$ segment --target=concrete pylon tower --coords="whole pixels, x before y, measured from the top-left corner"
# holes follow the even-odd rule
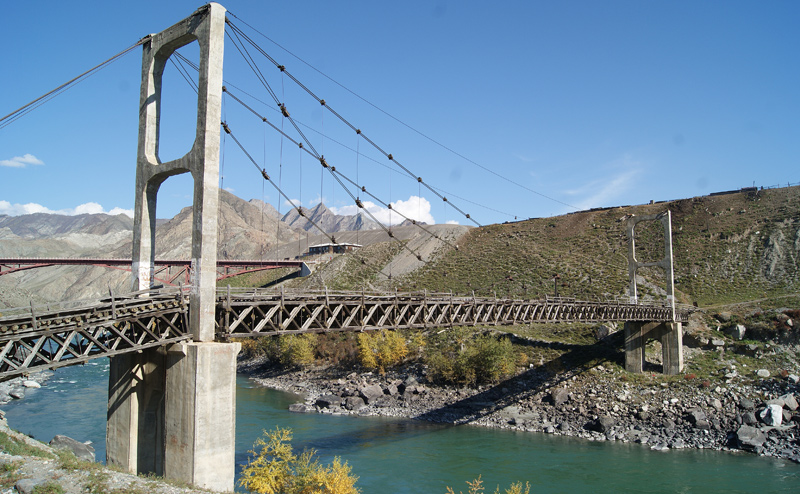
[[[107,463],[116,464],[131,472],[156,474],[218,491],[233,491],[235,457],[235,398],[236,356],[240,348],[239,343],[215,343],[215,305],[220,129],[225,8],[210,2],[179,23],[144,40],[137,165],[132,273],[134,290],[146,290],[152,286],[155,256],[156,200],[160,184],[173,175],[191,173],[194,181],[192,237],[192,278],[189,312],[189,326],[193,336],[192,342],[112,358],[109,379],[109,403],[107,419]],[[196,41],[200,50],[196,134],[192,148],[184,157],[162,163],[158,155],[162,78],[167,61],[177,48]]]
[[[671,211],[668,210],[659,214],[639,216],[631,216],[627,221],[626,226],[628,241],[629,295],[631,302],[638,303],[636,272],[641,267],[660,267],[665,270],[666,284],[665,289],[667,304],[671,311],[671,321],[663,323],[625,322],[626,371],[637,373],[643,372],[645,344],[648,339],[655,338],[660,340],[662,345],[662,353],[663,373],[672,375],[680,373],[683,369],[682,334],[682,324],[676,321],[675,306],[673,252],[672,244]],[[635,226],[642,221],[660,221],[664,229],[665,252],[662,260],[650,262],[639,262],[636,256],[635,241]]]
[[[191,16],[160,33],[150,36],[143,46],[142,83],[141,88],[136,183],[133,253],[133,290],[148,290],[153,282],[155,251],[156,206],[157,193],[162,183],[171,176],[190,172],[194,180],[191,265],[192,279],[190,317],[195,341],[213,341],[217,247],[217,230],[220,136],[225,10],[220,4],[211,3],[199,9]],[[194,41],[198,42],[200,50],[196,134],[192,149],[183,157],[164,163],[159,159],[159,142],[162,78],[167,61],[175,50]]]

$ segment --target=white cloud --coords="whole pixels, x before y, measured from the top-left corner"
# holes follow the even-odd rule
[[[231,193],[235,193],[235,189],[231,187],[224,187],[224,190]]]
[[[13,204],[7,201],[0,200],[0,215],[18,216],[22,215],[39,213],[64,215],[71,216],[83,214],[98,214],[103,213],[111,215],[124,214],[130,217],[134,216],[132,209],[114,208],[107,213],[100,204],[92,202],[82,204],[74,208],[58,210],[52,210],[46,207],[36,203],[18,204]]]
[[[447,219],[446,224],[453,225],[459,225],[460,223],[456,220],[448,220]]]
[[[0,166],[19,168],[23,168],[29,165],[44,165],[44,162],[40,160],[31,154],[26,154],[22,156],[17,156],[7,160],[0,160]]]
[[[116,207],[112,209],[106,214],[112,215],[116,215],[123,214],[128,216],[132,218],[134,217],[134,210],[132,209],[125,209],[117,207]]]
[[[431,206],[428,200],[423,197],[414,196],[410,196],[407,201],[399,200],[392,203],[392,210],[368,201],[363,202],[364,208],[376,218],[377,220],[386,225],[395,225],[403,222],[406,218],[396,213],[402,213],[405,217],[429,224],[434,224],[435,220],[431,214]],[[331,207],[330,210],[338,215],[354,215],[359,212],[359,208],[355,205],[349,205],[341,207]]]

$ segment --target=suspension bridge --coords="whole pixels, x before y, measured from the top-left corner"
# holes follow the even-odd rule
[[[107,462],[133,472],[150,472],[215,490],[233,490],[236,357],[241,346],[235,339],[310,332],[357,331],[527,324],[541,322],[625,322],[626,369],[641,373],[646,339],[660,338],[665,372],[675,374],[682,370],[681,324],[688,321],[689,311],[674,304],[670,213],[628,219],[630,291],[623,300],[596,302],[562,298],[522,300],[423,292],[403,293],[217,289],[215,282],[235,269],[242,271],[281,266],[303,268],[302,262],[287,261],[217,261],[220,139],[229,136],[265,182],[272,184],[281,197],[295,204],[266,170],[258,165],[231,123],[222,120],[221,104],[223,93],[268,127],[319,163],[360,209],[380,226],[391,240],[394,234],[365,207],[361,197],[367,197],[391,210],[393,206],[344,173],[317,151],[259,69],[253,54],[261,55],[366,143],[418,183],[474,223],[474,219],[409,169],[299,81],[227,17],[224,8],[212,2],[163,32],[142,38],[143,60],[132,256],[131,260],[85,259],[76,262],[131,270],[134,292],[122,296],[111,293],[106,299],[4,310],[0,318],[0,379],[84,362],[92,358],[111,357],[107,423]],[[200,64],[184,63],[197,72],[197,131],[191,151],[177,159],[163,163],[158,156],[161,83],[164,67],[180,47],[196,41],[200,47]],[[190,172],[194,182],[191,260],[158,262],[155,258],[156,202],[159,186],[171,176]],[[295,134],[290,134],[249,105],[222,78],[223,44],[226,36],[253,71]],[[644,264],[636,260],[633,231],[640,221],[659,221],[664,225],[665,251],[663,260]],[[662,267],[667,274],[666,301],[642,303],[636,295],[636,270],[652,266]],[[55,259],[0,259],[0,274],[68,261]],[[173,283],[182,276],[186,286],[157,288],[158,282]],[[433,237],[437,234],[409,217],[404,218]],[[400,245],[420,261],[426,260],[402,241]],[[311,221],[297,204],[296,212]]]

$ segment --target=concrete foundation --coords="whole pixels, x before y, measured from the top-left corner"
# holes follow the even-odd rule
[[[642,322],[626,322],[624,326],[625,346],[625,367],[628,372],[637,373],[643,373],[645,358],[645,344],[652,339],[658,339],[662,346],[662,373],[669,375],[676,375],[683,371],[682,332],[682,324],[678,322],[670,323]]]
[[[112,357],[109,379],[109,405],[107,419],[106,463],[117,465],[131,473],[152,473],[217,491],[232,491],[234,482],[236,357],[240,349],[240,343],[188,343],[137,353]]]
[[[233,490],[235,459],[235,425],[236,357],[240,349],[240,343],[190,343],[185,345],[176,345],[173,351],[169,351],[166,381],[167,396],[165,415],[165,452],[164,473],[166,478],[183,481],[205,488],[218,491]]]
[[[165,400],[165,375],[167,354],[164,348],[156,348],[137,353],[124,354],[111,357],[110,362],[106,442],[106,461],[108,465],[114,464],[131,473],[152,473],[164,476],[163,465],[164,404]]]

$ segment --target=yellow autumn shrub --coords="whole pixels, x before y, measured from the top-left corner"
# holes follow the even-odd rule
[[[257,440],[251,453],[251,459],[243,469],[239,484],[247,490],[261,494],[359,494],[360,490],[353,485],[359,478],[351,474],[351,467],[337,456],[330,465],[323,466],[314,457],[316,453],[312,450],[305,450],[299,456],[295,454],[291,446],[292,433],[290,429],[277,428],[271,432],[264,432],[265,436]]]
[[[400,364],[408,353],[408,347],[405,339],[400,333],[395,331],[382,330],[379,332],[366,332],[358,334],[359,361],[364,367],[372,369],[378,369],[382,374],[389,367]]]

